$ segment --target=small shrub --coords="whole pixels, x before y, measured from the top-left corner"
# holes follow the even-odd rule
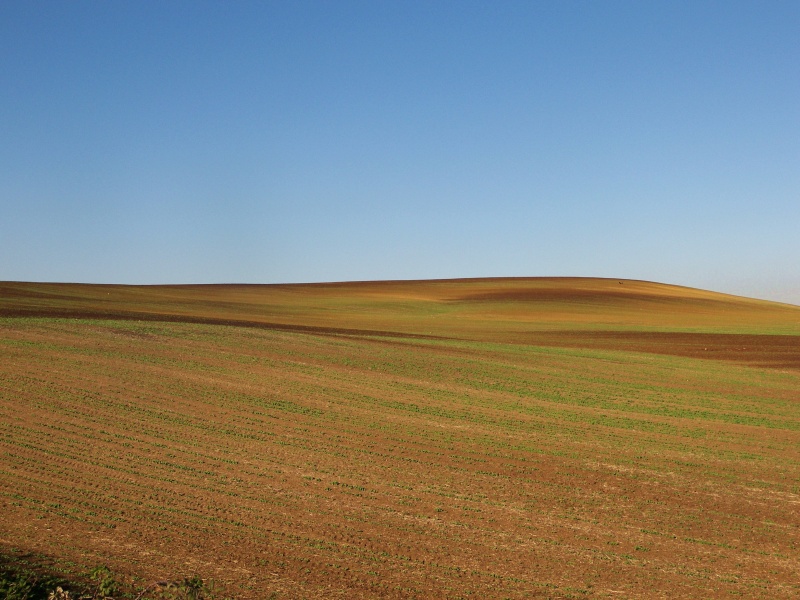
[[[27,568],[16,568],[5,564],[7,559],[4,555],[0,564],[0,600],[45,600],[49,590],[60,584],[60,580],[47,576],[43,576]]]
[[[94,589],[91,596],[91,600],[103,600],[107,599],[112,600],[112,596],[117,593],[119,585],[107,566],[102,566],[94,569],[89,573],[94,583]]]
[[[32,599],[36,584],[36,577],[31,573],[7,572],[0,575],[0,598],[7,600],[27,600]]]

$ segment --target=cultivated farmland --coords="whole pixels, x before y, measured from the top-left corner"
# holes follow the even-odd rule
[[[800,594],[800,307],[638,281],[554,278],[256,286],[115,286],[0,282],[0,545],[75,565],[107,564],[116,572],[151,580],[188,572],[214,579],[236,598],[241,598],[430,598],[797,598]]]

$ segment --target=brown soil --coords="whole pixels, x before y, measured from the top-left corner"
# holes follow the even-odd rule
[[[733,313],[706,315],[688,300],[661,314],[649,301],[622,307],[593,300],[576,313],[557,300],[549,309],[529,300],[453,302],[453,298],[485,293],[487,287],[608,286],[610,281],[502,281],[363,284],[269,288],[188,286],[151,288],[22,284],[0,284],[0,423],[0,545],[154,580],[196,573],[216,580],[237,598],[411,598],[796,598],[800,593],[800,488],[800,375],[797,334],[753,334],[752,329],[792,331],[796,308],[739,300]],[[590,316],[631,325],[706,321],[706,332],[582,329]],[[569,328],[547,329],[508,316],[570,314]],[[664,296],[684,293],[666,285]],[[687,290],[687,298],[713,294]],[[650,295],[656,284],[640,285]]]
[[[591,331],[558,331],[541,333],[529,336],[527,342],[535,344],[579,348],[598,348],[612,350],[620,350],[735,362],[755,366],[780,369],[800,369],[800,336],[780,335],[760,335],[671,332]]]

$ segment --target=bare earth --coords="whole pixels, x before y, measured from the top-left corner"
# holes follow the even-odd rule
[[[238,598],[410,598],[796,598],[800,596],[800,307],[638,281],[555,278],[257,286],[91,286],[0,282],[0,545],[81,565],[107,564],[118,572],[151,580],[190,572],[214,579]]]

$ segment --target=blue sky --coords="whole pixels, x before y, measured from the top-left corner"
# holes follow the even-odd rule
[[[0,280],[142,283],[227,282],[255,283],[494,276],[600,276],[646,279],[800,303],[800,2],[428,2],[34,2],[0,2]]]

